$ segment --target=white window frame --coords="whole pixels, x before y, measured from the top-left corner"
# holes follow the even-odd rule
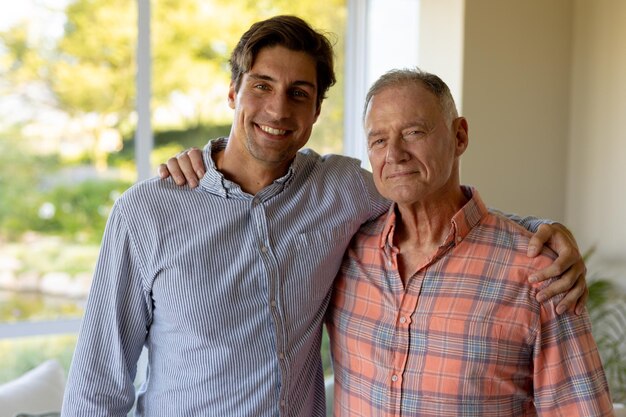
[[[398,67],[414,67],[418,65],[420,27],[419,29],[419,16],[421,8],[421,0],[383,0],[348,0],[348,17],[346,41],[344,85],[344,140],[343,144],[344,154],[360,159],[363,168],[369,168],[367,148],[362,121],[363,106],[369,85],[385,71]],[[401,46],[403,52],[389,57],[389,50],[381,50],[381,46],[375,41],[381,38],[385,41],[385,49]],[[393,21],[385,21],[393,11],[397,11],[397,16],[393,15]],[[382,16],[380,5],[384,5],[388,16]],[[416,15],[407,14],[412,9]]]

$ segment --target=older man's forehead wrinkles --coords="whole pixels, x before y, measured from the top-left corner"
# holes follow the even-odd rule
[[[374,129],[369,129],[367,132],[367,136],[374,136],[379,135],[383,133],[388,130],[395,130],[404,131],[404,130],[418,127],[421,128],[425,128],[429,125],[423,121],[409,121],[404,123],[398,124],[397,126],[387,125],[383,127]]]

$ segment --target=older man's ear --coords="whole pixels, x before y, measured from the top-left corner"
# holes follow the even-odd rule
[[[468,123],[466,118],[462,117],[457,117],[452,123],[452,127],[455,133],[457,153],[457,157],[463,154],[467,148],[469,143],[468,130]]]

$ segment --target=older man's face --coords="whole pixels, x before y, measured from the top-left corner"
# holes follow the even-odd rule
[[[365,119],[365,131],[368,143],[368,152],[377,189],[385,197],[402,205],[406,205],[439,197],[454,187],[458,187],[458,158],[467,145],[467,134],[464,143],[460,143],[457,133],[459,118],[449,123],[443,112],[436,97],[424,87],[417,85],[408,85],[400,87],[388,87],[377,94],[370,100]]]

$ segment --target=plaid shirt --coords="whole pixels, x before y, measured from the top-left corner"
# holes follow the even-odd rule
[[[530,233],[503,216],[489,212],[475,190],[463,187],[471,199],[453,218],[451,230],[443,245],[408,281],[405,288],[398,273],[397,248],[392,245],[396,218],[394,210],[363,226],[349,248],[337,281],[328,324],[335,370],[335,416],[494,416],[612,416],[612,406],[607,384],[590,326],[588,315],[556,314],[557,298],[540,304],[534,299],[539,286],[527,283],[529,274],[550,264],[555,255],[547,250],[536,259],[525,256]]]

